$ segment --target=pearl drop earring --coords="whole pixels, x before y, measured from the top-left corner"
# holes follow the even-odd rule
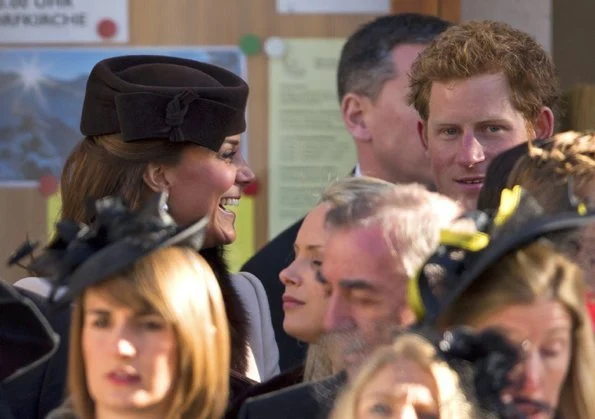
[[[162,207],[163,211],[168,212],[169,208],[168,203],[169,193],[166,189],[164,192],[163,190],[164,197],[164,201]]]

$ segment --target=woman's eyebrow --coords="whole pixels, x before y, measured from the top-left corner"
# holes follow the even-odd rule
[[[146,307],[141,310],[137,311],[134,313],[134,317],[140,317],[156,315],[156,316],[160,316],[160,315],[157,311],[150,307]]]
[[[230,139],[225,139],[225,141],[224,142],[232,145],[233,146],[238,146],[241,140],[233,138],[228,138]]]
[[[92,308],[90,309],[86,309],[84,310],[85,314],[100,315],[109,315],[110,313],[110,311],[103,309]]]
[[[320,244],[311,244],[303,246],[301,246],[298,244],[294,244],[294,250],[297,254],[297,251],[303,248],[305,252],[306,251],[315,251],[320,249],[324,247],[324,245]]]

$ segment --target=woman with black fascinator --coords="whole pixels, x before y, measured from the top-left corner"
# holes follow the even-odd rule
[[[56,239],[29,265],[32,269],[44,272],[51,283],[49,306],[55,310],[73,305],[69,346],[67,402],[47,416],[52,419],[113,419],[134,417],[140,419],[216,419],[221,418],[228,403],[230,360],[229,330],[223,298],[214,273],[204,258],[197,251],[205,239],[206,219],[181,229],[163,209],[165,195],[161,194],[140,210],[131,212],[121,199],[112,196],[96,201],[94,220],[89,226],[70,221],[59,222]]]
[[[510,393],[519,385],[519,365],[522,360],[522,350],[515,345],[496,329],[488,329],[479,332],[467,327],[457,327],[444,333],[441,338],[435,341],[440,357],[446,361],[450,368],[457,372],[462,389],[468,398],[473,404],[476,418],[495,419],[524,419],[525,415],[518,410]]]
[[[440,246],[422,267],[418,276],[411,281],[410,302],[422,324],[436,325],[444,331],[464,324],[478,330],[497,328],[521,351],[521,361],[517,370],[518,378],[506,392],[517,409],[529,419],[553,419],[595,418],[595,380],[595,348],[591,322],[587,310],[586,299],[587,295],[582,270],[559,251],[552,241],[595,222],[595,213],[579,206],[572,211],[547,214],[535,199],[519,187],[503,190],[501,205],[493,219],[483,213],[469,214],[463,221],[472,221],[476,228],[466,230],[453,228],[442,233]]]
[[[332,419],[410,418],[415,419],[520,419],[525,418],[507,400],[506,390],[513,384],[514,369],[519,360],[519,354],[515,347],[496,331],[490,330],[477,334],[466,327],[447,332],[442,337],[433,331],[410,331],[399,334],[393,343],[377,349],[361,368],[356,377],[339,398],[332,415]]]
[[[275,341],[266,294],[259,280],[250,274],[230,274],[224,258],[224,246],[236,240],[235,215],[229,208],[238,205],[244,187],[254,180],[254,175],[241,154],[241,133],[246,129],[245,114],[249,87],[241,78],[224,69],[208,64],[180,58],[157,56],[121,56],[107,59],[98,63],[91,72],[87,83],[81,121],[81,132],[85,137],[74,149],[65,164],[61,178],[62,218],[89,224],[94,216],[85,204],[87,199],[95,200],[108,196],[121,196],[134,208],[140,207],[154,192],[166,192],[168,198],[163,205],[179,225],[188,225],[206,216],[209,220],[204,245],[200,252],[215,273],[222,291],[230,329],[232,384],[245,388],[256,380],[264,380],[278,374],[278,349]],[[39,280],[26,278],[16,284],[30,289],[40,289]]]

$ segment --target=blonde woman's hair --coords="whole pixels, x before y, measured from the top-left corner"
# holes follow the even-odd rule
[[[438,393],[438,406],[440,419],[473,419],[473,406],[468,401],[461,387],[457,373],[450,368],[445,361],[439,359],[435,348],[428,340],[414,333],[404,333],[396,338],[393,344],[379,347],[362,366],[357,375],[340,395],[331,414],[331,419],[356,419],[361,395],[368,382],[385,367],[394,365],[400,360],[406,360],[411,361],[431,374],[435,382]]]
[[[303,381],[306,382],[316,381],[332,375],[334,373],[333,364],[328,350],[323,343],[309,343],[306,355],[306,359],[304,367],[304,372]]]
[[[586,310],[585,297],[585,288],[581,269],[561,254],[555,251],[549,242],[540,241],[510,253],[492,265],[464,291],[439,320],[440,328],[447,329],[460,325],[475,325],[487,317],[509,306],[523,304],[530,304],[542,298],[560,302],[571,316],[573,324],[572,353],[568,374],[562,388],[558,408],[562,418],[595,418],[595,384],[592,379],[595,374],[595,348],[591,322]]]
[[[138,261],[130,269],[95,286],[97,290],[115,303],[138,310],[150,309],[162,316],[173,328],[177,340],[178,362],[172,391],[173,397],[166,419],[219,419],[223,414],[228,402],[228,388],[230,357],[230,340],[224,304],[216,278],[206,261],[195,251],[186,248],[172,247],[156,251]],[[84,320],[84,295],[76,301],[72,316],[69,349],[68,380],[68,391],[76,416],[81,419],[94,419],[95,406],[88,389],[81,343]]]
[[[343,359],[341,350],[337,346],[338,340],[335,335],[330,334],[321,336],[316,343],[309,344],[304,369],[304,381],[307,382],[320,380],[343,370]]]

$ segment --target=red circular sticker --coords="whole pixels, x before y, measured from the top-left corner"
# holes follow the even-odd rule
[[[111,19],[107,18],[99,21],[97,25],[97,32],[99,36],[106,39],[113,38],[117,31],[117,24]]]
[[[243,194],[247,196],[254,196],[258,194],[259,190],[259,184],[257,180],[254,180],[253,182],[246,186],[243,190]]]
[[[58,190],[59,185],[58,184],[58,180],[55,176],[51,175],[45,175],[39,179],[39,191],[41,195],[47,198],[55,194]]]

